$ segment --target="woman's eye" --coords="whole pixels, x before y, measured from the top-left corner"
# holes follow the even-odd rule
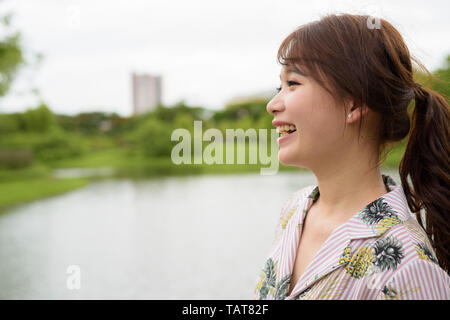
[[[289,87],[292,86],[296,85],[300,85],[301,84],[295,81],[289,81],[287,82]],[[282,89],[281,85],[280,87],[276,88],[277,92],[280,92]]]

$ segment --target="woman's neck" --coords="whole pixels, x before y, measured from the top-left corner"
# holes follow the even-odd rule
[[[387,188],[383,180],[380,170],[378,169],[364,175],[363,171],[354,170],[350,172],[340,171],[333,175],[329,175],[325,178],[318,176],[319,197],[314,204],[317,210],[324,217],[332,218],[334,220],[346,220],[355,214],[371,202],[377,199],[388,192]]]

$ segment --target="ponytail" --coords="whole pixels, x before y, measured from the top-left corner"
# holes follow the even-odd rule
[[[412,128],[405,152],[399,166],[399,173],[409,208],[416,216],[419,223],[425,230],[434,248],[440,265],[448,274],[450,265],[449,259],[450,225],[450,118],[449,105],[441,95],[434,91],[416,84],[414,88],[415,98],[415,108],[412,117]],[[413,191],[409,185],[407,179],[409,174],[412,183]],[[425,210],[422,214],[421,209]]]

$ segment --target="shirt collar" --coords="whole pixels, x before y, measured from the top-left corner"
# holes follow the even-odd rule
[[[389,192],[368,204],[345,223],[351,239],[358,239],[370,237],[379,237],[394,226],[410,218],[407,202],[402,186],[396,184],[394,180],[388,175],[382,174],[383,181]],[[317,185],[307,197],[312,199],[311,205],[317,200],[320,194],[318,186]]]

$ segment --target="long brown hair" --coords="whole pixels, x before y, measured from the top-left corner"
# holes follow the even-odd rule
[[[409,208],[428,235],[436,253],[440,266],[449,273],[449,253],[448,249],[450,228],[449,218],[450,198],[450,131],[449,126],[450,114],[449,105],[440,94],[415,82],[413,75],[412,60],[433,80],[433,76],[416,58],[412,57],[399,32],[386,20],[365,15],[337,14],[329,14],[318,20],[298,27],[281,44],[277,57],[279,64],[297,66],[306,73],[342,103],[349,98],[354,102],[353,108],[369,108],[380,115],[377,145],[380,157],[377,166],[385,160],[386,150],[408,137],[405,151],[399,167],[399,172]],[[415,106],[410,120],[410,107],[414,98]],[[344,110],[343,114],[344,122],[348,110]],[[425,215],[425,224],[422,218],[421,209]],[[363,116],[359,123],[359,131],[363,121]],[[408,183],[408,175],[411,179],[412,187]]]

